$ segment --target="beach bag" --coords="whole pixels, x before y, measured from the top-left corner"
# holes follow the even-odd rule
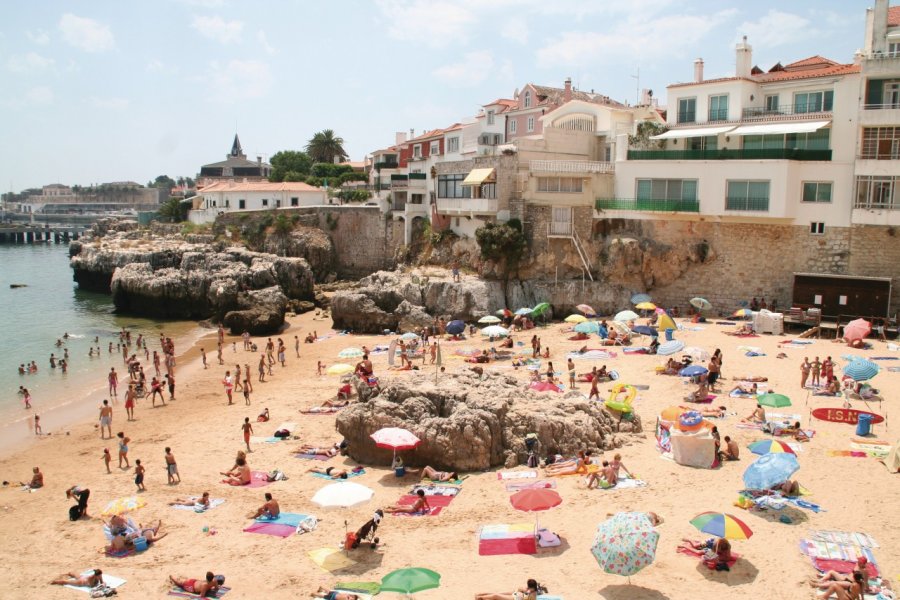
[[[83,512],[79,504],[74,506],[70,507],[69,512],[69,517],[70,521],[75,521],[79,520],[82,516]]]
[[[102,584],[95,587],[90,590],[90,598],[96,598],[109,597],[117,595],[117,590],[106,585]]]
[[[528,455],[527,462],[527,466],[530,468],[534,468],[538,467],[539,463],[539,459],[538,459],[537,455],[532,452]]]
[[[267,481],[271,482],[287,480],[287,476],[281,471],[276,469],[267,475]]]

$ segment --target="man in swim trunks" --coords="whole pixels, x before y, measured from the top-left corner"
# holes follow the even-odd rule
[[[332,479],[348,479],[348,471],[342,469],[338,469],[334,466],[325,468],[314,467],[307,470],[309,472],[326,475]]]
[[[205,581],[200,581],[196,579],[177,578],[170,575],[169,578],[172,584],[186,592],[196,594],[202,597],[215,597],[220,587],[224,584],[225,578],[221,575],[216,576],[210,571],[206,573]]]
[[[83,575],[78,575],[74,573],[67,573],[50,582],[52,585],[70,585],[78,587],[85,587],[92,588],[103,584],[102,570],[98,569],[94,569],[89,574]]]
[[[33,477],[29,483],[23,483],[21,484],[29,489],[38,489],[44,486],[44,479],[43,474],[38,467],[33,467]]]
[[[253,519],[264,517],[268,519],[274,519],[278,517],[280,513],[280,507],[277,501],[273,499],[272,493],[264,493],[265,502],[256,512],[249,515],[248,518]]]
[[[301,446],[297,453],[301,454],[316,455],[322,455],[330,458],[336,456],[340,450],[340,444],[335,443],[331,448],[317,447],[307,444]]]
[[[117,396],[118,375],[114,368],[115,367],[111,368],[108,376],[109,392],[110,396]]]
[[[112,408],[109,404],[108,400],[104,399],[101,406],[99,419],[100,421],[101,439],[106,439],[104,433],[104,429],[106,429],[110,439],[112,438],[111,429],[112,414],[113,412]]]

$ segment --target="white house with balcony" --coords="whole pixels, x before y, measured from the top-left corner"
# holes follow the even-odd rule
[[[736,47],[736,74],[732,77],[704,79],[702,58],[695,61],[693,82],[668,85],[667,131],[652,138],[651,148],[628,148],[624,135],[617,146],[615,196],[597,199],[597,218],[676,219],[714,219],[726,222],[768,222],[809,226],[811,234],[822,233],[825,227],[849,227],[857,126],[860,67],[855,64],[841,64],[818,55],[785,65],[779,63],[766,72],[752,65],[752,50],[745,37]]]
[[[212,223],[218,215],[235,212],[286,209],[307,206],[323,205],[327,203],[327,195],[324,189],[297,182],[244,182],[222,181],[202,187],[194,199],[194,205],[188,216],[190,222],[198,224]]]

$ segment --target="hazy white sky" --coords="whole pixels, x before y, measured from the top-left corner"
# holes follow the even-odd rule
[[[282,0],[156,0],[149,2],[51,1],[5,3],[0,14],[0,191],[10,191],[54,182],[86,184],[118,180],[146,181],[160,174],[194,176],[202,164],[223,159],[237,130],[248,155],[267,157],[281,149],[301,149],[313,132],[330,127],[346,140],[346,148],[354,160],[392,143],[395,131],[441,127],[475,114],[480,106],[529,82],[559,86],[570,75],[578,88],[601,92],[621,101],[635,102],[638,68],[641,87],[649,87],[664,102],[666,84],[691,79],[694,58],[704,58],[707,78],[733,74],[735,41],[746,34],[754,50],[754,62],[763,68],[817,54],[847,63],[862,44],[866,2],[858,0],[733,1],[681,0]]]

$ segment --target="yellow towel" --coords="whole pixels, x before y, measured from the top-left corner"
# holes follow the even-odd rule
[[[309,551],[308,554],[315,564],[316,564],[324,570],[329,572],[333,572],[355,565],[356,562],[349,558],[343,551],[331,548],[321,548],[315,550]]]

